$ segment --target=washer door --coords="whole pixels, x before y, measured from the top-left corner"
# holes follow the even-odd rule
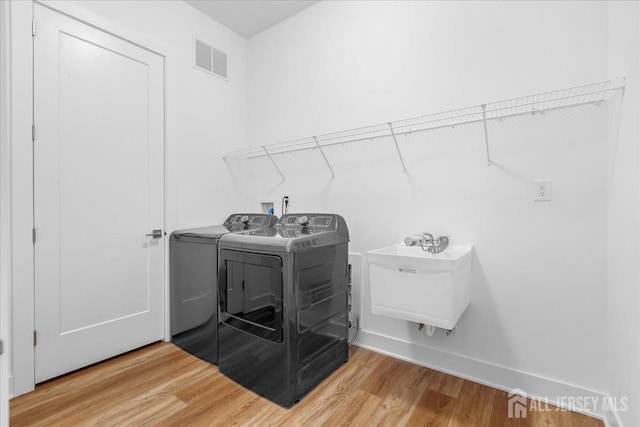
[[[282,264],[281,258],[277,256],[249,253],[227,250],[222,250],[220,254],[219,271],[219,302],[222,322],[232,327],[275,342],[282,342],[283,301]]]

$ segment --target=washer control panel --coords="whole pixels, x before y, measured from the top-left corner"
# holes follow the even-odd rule
[[[312,229],[329,230],[335,228],[335,215],[313,214],[287,214],[281,217],[276,226],[279,228],[300,228],[300,227]]]

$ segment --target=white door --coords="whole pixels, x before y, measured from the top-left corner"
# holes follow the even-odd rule
[[[163,303],[164,237],[156,238],[146,235],[164,226],[164,115],[163,58],[147,50],[55,12],[36,3],[34,11],[37,33],[34,38],[34,183],[35,267],[36,383],[105,359],[163,338]]]

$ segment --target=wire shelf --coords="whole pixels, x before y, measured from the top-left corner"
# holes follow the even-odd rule
[[[551,110],[578,106],[606,101],[612,92],[624,89],[624,77],[615,81],[611,80],[542,93],[458,109],[412,118],[337,132],[255,147],[224,153],[222,159],[251,159],[268,157],[284,180],[284,176],[276,164],[274,157],[282,154],[314,149],[319,150],[333,176],[334,172],[322,148],[335,145],[366,141],[382,138],[391,138],[394,142],[404,173],[406,169],[397,139],[397,135],[405,135],[448,127],[454,127],[467,124],[480,123],[484,124],[487,163],[491,165],[487,122],[527,114],[535,114]]]

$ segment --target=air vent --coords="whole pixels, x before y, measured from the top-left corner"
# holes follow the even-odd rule
[[[214,48],[201,40],[195,39],[194,48],[195,49],[194,56],[194,66],[202,70],[222,78],[227,79],[227,54]]]

